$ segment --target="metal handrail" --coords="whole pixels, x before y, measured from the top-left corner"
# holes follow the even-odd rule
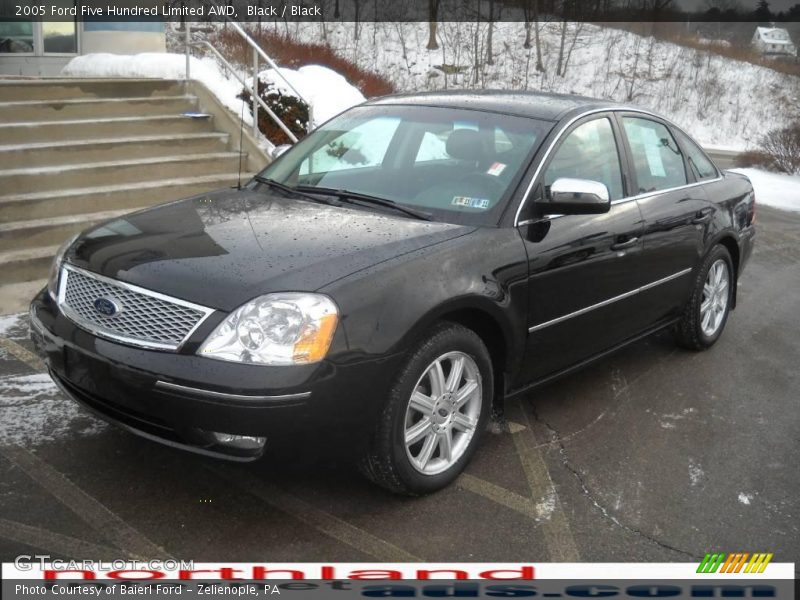
[[[190,46],[203,46],[212,52],[215,56],[243,87],[247,87],[245,81],[239,76],[234,68],[214,46],[209,42],[204,40],[196,42],[190,44]],[[284,132],[295,144],[299,140],[288,127],[257,93],[253,97],[268,115]],[[254,114],[254,129],[257,129],[257,110]]]
[[[255,135],[258,130],[258,109],[259,105],[265,110],[272,120],[276,122],[292,141],[296,143],[298,139],[285,124],[266,104],[260,97],[258,93],[258,77],[259,57],[263,59],[291,91],[295,95],[308,106],[308,129],[313,128],[313,106],[291,83],[281,72],[279,67],[272,59],[238,23],[226,17],[227,21],[237,33],[250,47],[253,51],[253,77],[251,93],[253,97],[252,111],[253,115],[253,131]],[[186,80],[190,80],[190,47],[201,45],[211,50],[218,59],[233,73],[235,78],[246,88],[246,83],[236,73],[232,66],[212,44],[206,40],[194,43],[191,42],[190,27],[189,21],[184,21],[184,40],[186,59],[185,69],[186,73]],[[215,0],[208,0],[211,5],[218,6]]]

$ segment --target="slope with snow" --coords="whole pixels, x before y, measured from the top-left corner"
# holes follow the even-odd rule
[[[354,22],[275,24],[278,31],[307,42],[327,41],[341,55],[390,79],[400,91],[417,91],[448,88],[497,88],[578,94],[635,104],[660,112],[683,127],[706,146],[741,150],[753,145],[764,132],[800,119],[800,79],[765,68],[620,30],[583,23],[570,23],[565,30],[564,76],[557,75],[562,26],[559,22],[540,24],[544,72],[537,71],[535,48],[524,48],[525,30],[524,23],[508,22],[494,24],[491,65],[486,64],[488,23],[443,23],[439,25],[439,50],[427,50],[428,23],[359,23],[356,38]],[[480,56],[480,68],[475,68],[476,56]]]

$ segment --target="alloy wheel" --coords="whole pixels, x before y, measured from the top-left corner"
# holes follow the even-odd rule
[[[482,396],[482,384],[480,372],[474,359],[465,353],[456,351],[446,353],[433,361],[425,370],[415,386],[407,406],[404,424],[404,442],[407,455],[411,464],[417,471],[426,475],[436,475],[451,467],[462,457],[475,433],[481,412]]]
[[[704,335],[710,337],[716,334],[723,322],[728,307],[730,278],[728,266],[725,260],[719,258],[710,266],[703,289],[703,295],[700,308],[701,328]]]

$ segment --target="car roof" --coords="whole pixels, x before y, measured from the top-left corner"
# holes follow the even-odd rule
[[[491,90],[472,91],[462,90],[458,91],[444,91],[391,95],[370,100],[367,105],[417,105],[437,107],[468,109],[509,114],[551,121],[558,121],[566,116],[591,110],[627,108],[617,103],[575,95],[557,94],[523,91]]]

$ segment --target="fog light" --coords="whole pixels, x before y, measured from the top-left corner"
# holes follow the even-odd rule
[[[245,450],[255,450],[263,448],[266,442],[266,437],[250,436],[237,435],[217,432],[212,432],[212,436],[217,443],[224,446]]]

